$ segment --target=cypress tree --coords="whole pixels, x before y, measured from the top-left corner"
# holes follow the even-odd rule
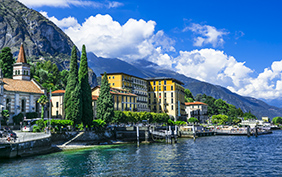
[[[81,114],[80,116],[81,110],[81,92],[81,88],[78,81],[78,73],[77,54],[77,50],[75,46],[73,46],[70,63],[70,69],[67,81],[67,84],[64,97],[64,101],[65,113],[66,119],[73,120],[75,123],[76,124],[80,123],[81,119]]]
[[[91,89],[88,79],[88,64],[87,60],[85,44],[82,47],[82,52],[80,66],[78,74],[79,79],[79,83],[81,86],[81,90],[82,106],[82,110],[81,121],[82,121],[84,125],[86,125],[90,126],[92,122],[93,118],[92,98]]]
[[[105,72],[101,82],[101,84],[99,96],[97,102],[97,110],[96,108],[97,114],[97,118],[100,119],[101,119],[108,123],[111,122],[112,118],[114,115],[114,110],[112,96],[110,92],[110,85],[109,85],[106,72]]]
[[[12,80],[13,74],[13,62],[14,64],[13,53],[12,55],[11,50],[9,47],[5,47],[1,50],[0,59],[1,60],[0,65],[0,66],[2,70],[4,79],[5,78],[11,78]]]

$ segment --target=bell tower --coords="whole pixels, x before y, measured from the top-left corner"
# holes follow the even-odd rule
[[[23,42],[20,47],[20,49],[18,57],[16,62],[13,66],[13,79],[22,80],[30,80],[30,65],[27,63],[23,46]]]

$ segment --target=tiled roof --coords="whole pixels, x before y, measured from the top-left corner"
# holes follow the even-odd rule
[[[133,96],[137,97],[137,95],[129,92],[127,90],[123,89],[113,88],[111,86],[110,91],[110,93],[114,95],[122,95],[129,96]],[[92,87],[92,91],[97,90],[95,89],[100,89],[100,86],[97,86],[93,88]]]
[[[52,94],[61,93],[65,93],[65,90],[55,90],[57,91],[53,91]]]
[[[20,49],[18,56],[17,62],[15,63],[27,63],[24,50],[23,45],[24,44],[21,44]]]
[[[208,105],[205,103],[201,103],[203,102],[194,101],[196,102],[187,102],[186,101],[185,106],[194,105]]]
[[[98,97],[99,96],[92,95],[92,100],[97,101]]]
[[[19,80],[13,79],[3,78],[4,86],[4,90],[7,91],[25,92],[30,93],[35,93],[44,94],[44,90],[43,92],[33,81]]]

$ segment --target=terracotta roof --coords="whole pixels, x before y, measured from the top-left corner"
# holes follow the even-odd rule
[[[17,62],[15,63],[27,63],[24,50],[23,45],[24,44],[21,44],[20,49],[18,56]]]
[[[61,93],[65,93],[65,90],[55,90],[57,91],[53,91],[52,94]]]
[[[7,91],[25,92],[30,93],[35,93],[44,94],[44,90],[43,92],[33,81],[19,80],[13,79],[3,78],[4,86],[4,90]]]
[[[99,96],[92,95],[92,100],[97,101],[98,97]]]
[[[205,103],[201,103],[203,102],[194,101],[196,102],[187,102],[186,101],[185,106],[194,105],[208,105]]]
[[[111,86],[110,91],[110,93],[116,95],[122,95],[129,96],[133,96],[137,97],[137,95],[129,92],[130,91],[128,91],[124,89],[112,88]],[[100,89],[100,86],[95,86],[97,87],[92,88],[92,92],[93,91],[97,89]],[[121,92],[125,92],[126,93],[121,93]]]

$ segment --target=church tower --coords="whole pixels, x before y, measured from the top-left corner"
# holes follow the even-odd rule
[[[21,44],[19,53],[18,58],[16,62],[13,66],[13,79],[21,80],[25,80],[29,81],[30,79],[30,65],[27,63],[23,46],[23,44]]]

